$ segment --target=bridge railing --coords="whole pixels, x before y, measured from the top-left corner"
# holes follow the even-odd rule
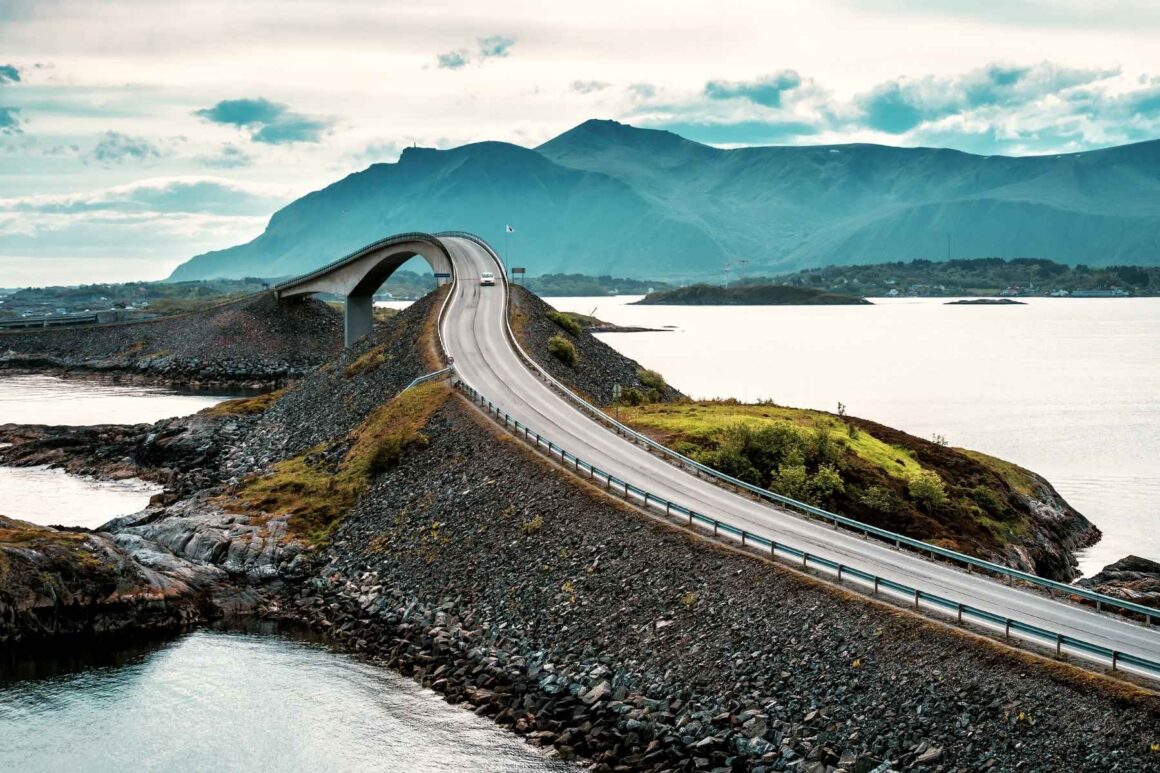
[[[1018,581],[1054,593],[1062,594],[1065,599],[1089,602],[1098,611],[1110,608],[1137,615],[1148,625],[1160,619],[1160,610],[1025,572],[934,545],[852,519],[776,493],[725,474],[690,458],[621,423],[577,394],[551,374],[525,351],[511,329],[510,314],[505,314],[505,332],[515,351],[535,373],[584,413],[623,436],[698,475],[716,480],[744,493],[797,512],[809,518],[818,519],[894,545],[955,563],[969,570],[977,569],[1005,578],[1010,582]],[[485,248],[496,263],[504,280],[505,306],[510,304],[510,294],[507,287],[505,267],[501,258],[483,239],[468,233],[449,232],[444,234],[472,240]]]
[[[1110,667],[1114,671],[1124,671],[1160,681],[1160,662],[1092,643],[1066,634],[972,606],[820,556],[781,541],[776,541],[699,512],[625,481],[579,457],[517,420],[460,378],[454,386],[482,408],[502,426],[563,466],[633,503],[712,532],[715,537],[731,539],[745,548],[760,548],[772,558],[794,563],[804,569],[812,569],[833,575],[839,583],[852,582],[876,596],[882,595],[927,613],[937,612],[962,624],[970,623],[996,633],[1001,631],[1004,638],[1052,650],[1057,655],[1072,655]]]
[[[426,242],[442,250],[443,246],[434,235],[424,232],[406,232],[389,236],[355,250],[312,271],[275,285],[272,290],[276,293],[327,273],[351,260],[355,259],[370,251],[395,243],[418,241]]]

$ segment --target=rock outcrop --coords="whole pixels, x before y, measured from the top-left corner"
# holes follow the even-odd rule
[[[612,402],[613,385],[620,385],[622,389],[634,388],[648,391],[649,387],[641,382],[640,373],[644,366],[630,359],[585,331],[576,335],[554,323],[548,315],[553,309],[537,296],[521,287],[513,285],[510,289],[512,302],[512,329],[527,353],[556,378],[598,405],[606,405]],[[576,363],[569,366],[548,355],[548,340],[557,335],[565,336],[576,349]],[[675,400],[684,397],[679,391],[666,384],[661,391],[660,400]]]
[[[125,543],[110,534],[52,529],[0,516],[0,644],[17,644],[64,636],[173,630],[204,621],[217,613],[211,594],[225,572],[212,566],[198,565],[144,543]]]
[[[1160,563],[1132,555],[1130,555],[1109,565],[1092,577],[1080,579],[1077,584],[1108,595],[1160,610]]]

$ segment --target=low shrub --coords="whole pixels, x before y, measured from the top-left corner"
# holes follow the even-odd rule
[[[977,485],[967,492],[971,500],[989,514],[994,515],[999,515],[1003,513],[1006,508],[1003,499],[992,489],[983,485]]]
[[[665,379],[656,371],[645,369],[639,369],[637,372],[637,377],[641,385],[647,389],[654,390],[663,394],[667,386]]]
[[[575,348],[571,342],[558,334],[550,338],[548,342],[548,353],[562,363],[570,367],[574,366],[577,360]]]
[[[896,497],[892,491],[885,487],[875,485],[870,487],[858,496],[858,501],[872,510],[885,514],[894,513],[899,504]]]
[[[932,510],[947,503],[948,499],[943,481],[937,472],[924,469],[912,474],[908,482],[908,492],[913,499],[928,511]]]
[[[633,406],[639,406],[651,402],[644,392],[634,387],[628,387],[621,390],[621,402],[626,405]]]
[[[563,330],[574,336],[578,336],[582,333],[582,328],[579,322],[568,314],[554,310],[548,311],[548,318]]]

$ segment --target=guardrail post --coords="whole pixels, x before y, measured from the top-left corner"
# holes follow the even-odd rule
[[[839,562],[837,569],[837,582],[841,583],[842,579],[843,565]]]
[[[744,530],[742,530],[741,535],[741,545],[743,548],[746,544],[746,536],[747,532]]]
[[[1062,635],[1057,633],[1056,636],[1056,650],[1057,656],[1061,654],[1062,642]]]
[[[776,550],[777,544],[775,540],[770,540],[770,550],[771,558],[776,558]]]
[[[1005,618],[1005,627],[1004,634],[1005,638],[1009,638],[1010,636],[1011,622],[1011,618]]]
[[[915,589],[914,596],[914,604],[916,609],[920,609],[920,596],[921,592],[919,589]]]
[[[1118,652],[1113,649],[1112,654],[1111,667],[1113,671],[1117,670],[1118,662]]]
[[[808,568],[808,559],[809,555],[808,552],[803,551],[802,560],[802,568]]]
[[[1102,610],[1102,603],[1098,598],[1096,601],[1096,606],[1097,612],[1103,611]]]
[[[718,524],[719,522],[715,519],[713,519],[713,533],[715,537],[718,535]]]
[[[961,625],[963,616],[963,604],[958,602],[957,607],[957,620]]]
[[[874,576],[873,595],[877,595],[879,591],[879,587],[880,579],[878,576]]]
[[[670,516],[671,514],[671,504],[672,503],[667,500],[665,502],[665,512],[666,516]]]

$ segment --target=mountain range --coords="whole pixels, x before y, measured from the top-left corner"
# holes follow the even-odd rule
[[[726,263],[744,266],[744,273],[777,273],[824,265],[954,257],[1040,257],[1071,263],[1160,265],[1160,140],[1060,156],[981,156],[947,149],[891,147],[867,144],[720,149],[690,141],[669,132],[636,128],[612,121],[590,120],[535,148],[487,141],[445,150],[408,147],[396,163],[376,164],[296,200],[273,215],[265,231],[251,242],[194,257],[173,271],[173,280],[252,276],[275,277],[303,273],[383,236],[402,231],[466,230],[478,233],[507,255],[508,265],[526,266],[531,275],[560,272],[681,280],[719,278]]]

